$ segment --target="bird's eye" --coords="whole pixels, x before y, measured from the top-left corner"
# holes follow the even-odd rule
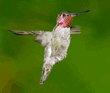
[[[64,17],[67,15],[63,14],[63,18]]]

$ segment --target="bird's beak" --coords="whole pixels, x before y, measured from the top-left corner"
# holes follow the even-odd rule
[[[71,13],[71,16],[75,17],[76,15],[88,12],[91,10],[87,10],[85,11],[80,12],[76,13]]]

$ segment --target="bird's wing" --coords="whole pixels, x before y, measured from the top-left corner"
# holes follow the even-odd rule
[[[80,30],[80,26],[73,26],[75,27],[70,27],[70,33],[73,34],[80,34],[81,33]]]
[[[36,42],[41,43],[41,46],[45,47],[50,41],[53,35],[52,36],[52,32],[48,32],[50,31],[46,32],[48,31],[44,32],[40,34],[36,37],[37,38],[33,40]]]
[[[36,42],[41,43],[41,46],[45,47],[52,37],[52,32],[46,31],[29,31],[31,32],[27,31],[23,31],[11,30],[7,30],[17,35],[27,35],[38,36],[33,40]]]
[[[45,33],[45,31],[29,31],[31,32],[26,31],[22,31],[12,30],[7,30],[17,35],[29,35],[38,36],[40,34]]]

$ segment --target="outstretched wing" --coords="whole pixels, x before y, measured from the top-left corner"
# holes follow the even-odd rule
[[[80,26],[73,26],[75,27],[70,27],[70,33],[73,34],[80,34],[81,33],[80,30]]]
[[[26,31],[22,31],[12,30],[7,30],[17,35],[29,35],[38,36],[40,34],[45,33],[45,31],[29,31],[31,32]]]
[[[31,32],[26,31],[22,31],[12,30],[7,30],[17,35],[27,35],[38,36],[33,40],[36,42],[41,43],[41,46],[45,47],[51,39],[52,37],[52,32],[46,31],[29,31]]]

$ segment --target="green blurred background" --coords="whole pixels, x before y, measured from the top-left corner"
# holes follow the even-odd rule
[[[110,16],[110,4],[109,6],[110,1],[104,0],[0,0],[0,93],[110,93],[110,55],[109,57],[110,49],[110,20],[109,22]],[[51,31],[56,23],[57,14],[62,11],[66,11],[77,12],[84,11],[86,10],[90,10],[90,12],[76,16],[73,21],[72,25],[77,25],[81,26],[81,35],[71,35],[71,43],[68,52],[67,58],[62,61],[54,66],[49,76],[44,84],[40,86],[40,82],[42,67],[43,63],[44,49],[39,43],[34,42],[35,36],[19,36],[11,33],[6,30],[22,30],[29,31],[42,30]]]

